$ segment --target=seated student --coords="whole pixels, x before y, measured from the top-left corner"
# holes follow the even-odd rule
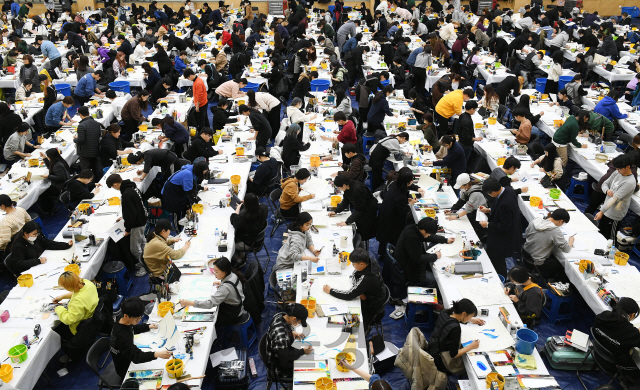
[[[640,380],[640,371],[637,366],[632,357],[635,348],[640,347],[640,333],[632,321],[638,317],[640,309],[636,301],[632,298],[624,297],[617,302],[612,302],[612,310],[605,310],[596,316],[593,327],[594,338],[613,354],[617,366],[623,372],[623,376],[636,383]]]
[[[232,268],[231,263],[226,257],[222,257],[214,262],[214,275],[218,280],[213,282],[213,286],[218,285],[217,291],[208,300],[197,300],[193,301],[181,299],[180,303],[182,307],[191,306],[202,309],[210,309],[214,307],[218,307],[218,314],[215,326],[221,327],[238,324],[249,317],[243,306],[243,302],[245,297],[243,291],[243,285],[246,281],[243,275]]]
[[[306,212],[302,212],[297,216],[296,220],[288,225],[288,236],[279,251],[274,270],[289,268],[293,268],[295,262],[306,260],[318,263],[320,251],[315,249],[310,231],[313,221],[311,215]],[[314,256],[304,255],[307,248]]]
[[[253,177],[248,177],[247,184],[247,191],[257,195],[261,196],[267,188],[268,184],[278,175],[278,162],[275,158],[270,158],[268,153],[264,147],[257,147],[255,152],[256,160],[261,163],[257,168]]]
[[[335,215],[351,208],[351,214],[346,221],[337,223],[337,226],[344,226],[356,223],[357,232],[361,237],[364,242],[376,236],[377,226],[377,218],[378,202],[363,182],[355,180],[350,180],[344,176],[339,176],[334,179],[334,186],[340,189],[344,195],[342,200],[333,212],[329,212],[329,217],[334,217]]]
[[[159,219],[156,223],[153,231],[148,234],[146,239],[147,243],[144,247],[143,258],[147,267],[154,277],[161,277],[163,274],[170,259],[175,260],[183,257],[190,247],[191,240],[187,241],[183,247],[179,249],[174,249],[170,246],[182,239],[170,237],[171,229],[171,222],[166,219]]]
[[[508,276],[511,283],[506,284],[504,290],[514,304],[517,311],[524,324],[531,329],[540,322],[542,309],[544,301],[544,293],[540,287],[532,281],[529,273],[524,266],[515,266],[509,271]]]
[[[569,112],[571,112],[573,106],[573,102],[570,98],[566,88],[562,88],[564,89],[559,90],[557,96],[557,102],[550,102],[549,105],[552,106],[556,105],[557,106],[561,107],[565,107],[569,109]]]
[[[76,360],[81,357],[78,350],[88,350],[89,346],[95,341],[95,335],[90,330],[90,325],[87,320],[91,319],[98,304],[99,299],[96,287],[91,281],[81,278],[73,272],[65,271],[60,276],[57,284],[68,292],[53,299],[53,303],[60,303],[61,300],[69,299],[67,306],[60,305],[55,308],[55,312],[58,316],[60,323],[53,330],[60,335],[62,342],[62,349],[68,354],[59,358],[60,362],[65,363],[71,360]],[[87,346],[85,348],[81,347],[83,345]],[[89,339],[90,334],[93,338]]]
[[[365,169],[366,162],[366,158],[363,153],[358,153],[355,144],[350,144],[348,143],[343,145],[342,151],[347,161],[346,163],[339,162],[338,165],[342,167],[343,171],[332,174],[332,177],[340,176],[350,180],[359,181],[363,182],[367,176]]]
[[[430,336],[427,351],[433,358],[438,371],[446,373],[459,375],[465,372],[464,364],[462,358],[466,353],[478,348],[480,344],[479,340],[475,340],[465,347],[461,347],[461,330],[460,323],[465,324],[469,322],[480,325],[484,325],[485,321],[475,317],[478,311],[474,303],[468,299],[464,298],[458,301],[454,301],[451,308],[443,311],[438,317],[433,331]]]
[[[40,152],[43,161],[48,169],[49,173],[41,175],[43,178],[47,179],[51,182],[51,186],[43,193],[41,195],[39,199],[41,207],[45,213],[53,210],[55,205],[58,201],[59,195],[64,190],[64,185],[71,176],[69,171],[70,169],[66,161],[62,157],[57,149],[51,148],[44,153]]]
[[[527,145],[531,137],[532,124],[526,117],[526,112],[522,109],[516,108],[513,113],[514,119],[520,123],[518,130],[509,130],[515,137],[517,143]]]
[[[168,359],[172,357],[172,352],[167,350],[160,350],[153,352],[142,352],[134,343],[134,335],[150,331],[150,330],[159,328],[157,324],[151,324],[139,323],[144,313],[145,303],[137,297],[126,298],[121,307],[122,316],[114,323],[111,334],[110,349],[116,373],[121,378],[125,378],[127,372],[131,363],[139,364],[152,361],[157,358]]]
[[[53,132],[59,130],[62,126],[69,125],[76,122],[75,120],[72,120],[67,111],[71,107],[75,104],[74,98],[70,96],[66,96],[63,100],[58,102],[54,103],[47,109],[45,117],[45,128],[46,132]],[[68,124],[65,120],[69,120]]]
[[[531,163],[532,168],[536,165],[540,166],[540,171],[549,174],[553,179],[555,181],[559,180],[563,175],[562,159],[558,155],[556,146],[552,142],[551,144],[546,145],[544,149],[545,153],[536,160]]]
[[[39,144],[35,146],[30,142],[27,139],[29,135],[30,127],[27,123],[23,123],[16,128],[14,133],[9,136],[4,146],[3,154],[5,159],[12,164],[17,161],[23,158],[27,158],[32,155],[29,153],[24,153],[25,145],[35,148],[40,148]]]
[[[521,162],[515,156],[509,156],[505,161],[502,167],[498,167],[492,170],[489,178],[497,180],[501,185],[503,187],[511,187],[511,182],[519,181],[520,180],[516,177],[509,178],[508,174],[509,175],[514,175],[521,166]],[[528,186],[525,186],[520,189],[515,190],[516,194],[524,193],[528,193]]]
[[[357,296],[361,298],[364,329],[366,330],[371,321],[374,317],[386,304],[386,288],[380,274],[380,267],[376,261],[371,261],[368,251],[362,248],[357,248],[350,254],[349,258],[355,270],[351,277],[352,286],[347,290],[340,290],[332,288],[328,285],[323,285],[323,291],[328,294],[339,299],[346,300],[354,300]]]
[[[48,259],[39,256],[46,250],[64,250],[69,249],[72,245],[74,241],[62,242],[52,241],[40,234],[38,223],[31,221],[25,223],[21,230],[17,233],[11,245],[11,257],[9,262],[5,262],[8,268],[16,275],[18,275],[34,266],[45,263]]]
[[[451,208],[451,215],[446,216],[447,220],[455,220],[468,215],[468,219],[481,240],[486,239],[486,229],[479,225],[475,217],[480,206],[488,207],[487,202],[485,197],[482,192],[482,183],[471,179],[468,173],[459,174],[454,188],[460,190],[460,195],[459,199]]]
[[[234,213],[230,217],[230,223],[235,229],[235,241],[236,253],[234,256],[244,257],[245,252],[253,250],[252,245],[260,233],[264,231],[267,226],[268,208],[266,204],[260,204],[258,196],[252,193],[247,193],[243,202],[238,204]]]
[[[628,114],[622,114],[619,109],[618,104],[619,94],[616,90],[611,90],[603,99],[599,101],[593,111],[594,112],[602,115],[608,119],[612,122],[619,119],[624,119],[628,117]]]
[[[107,167],[111,166],[118,156],[128,154],[133,152],[133,149],[124,149],[127,148],[131,148],[135,146],[135,143],[126,141],[120,138],[121,128],[117,123],[115,123],[108,126],[105,134],[100,142],[100,159],[103,167]]]
[[[289,170],[291,165],[297,165],[300,160],[300,151],[307,151],[311,146],[310,142],[304,143],[299,139],[299,135],[301,132],[301,128],[297,123],[293,123],[287,130],[283,141],[282,142],[282,150],[281,155],[284,167]]]
[[[92,199],[100,190],[100,183],[96,184],[92,183],[94,176],[91,169],[85,169],[75,176],[71,178],[67,185],[70,195],[69,202],[71,207],[74,208],[83,200]]]
[[[566,281],[568,280],[564,271],[564,267],[553,254],[553,249],[556,248],[566,253],[570,251],[575,239],[573,236],[566,240],[560,227],[569,222],[570,216],[566,210],[562,209],[556,209],[545,218],[537,218],[531,221],[525,231],[526,240],[521,251],[523,259],[525,264],[534,264],[543,277],[552,282],[557,280]]]
[[[271,372],[275,372],[279,378],[293,378],[293,362],[305,354],[311,354],[313,351],[313,347],[309,345],[299,349],[293,347],[292,345],[295,339],[301,340],[305,337],[303,333],[295,332],[293,329],[300,325],[305,328],[307,327],[308,310],[302,305],[298,303],[286,305],[285,311],[275,314],[270,323],[266,335],[266,361],[267,369]]]
[[[441,258],[440,250],[433,253],[427,253],[423,244],[424,242],[433,243],[453,243],[456,239],[437,235],[437,224],[435,220],[427,217],[419,221],[418,224],[410,224],[404,228],[397,241],[394,256],[396,258],[403,270],[405,280],[410,283],[417,283],[429,287],[438,287],[432,270],[432,265],[436,260]]]
[[[0,256],[2,256],[2,252],[5,251],[11,242],[12,238],[22,229],[25,224],[31,220],[29,213],[21,207],[15,206],[9,195],[4,194],[0,194],[0,210],[4,212],[5,214],[0,221]]]
[[[151,149],[144,152],[145,153],[139,151],[128,155],[127,160],[130,164],[134,165],[144,163],[144,168],[135,172],[140,176],[132,178],[134,182],[142,182],[150,172],[153,167],[160,167],[163,179],[165,181],[170,177],[173,172],[174,165],[178,158],[175,153],[167,149]]]
[[[202,157],[208,162],[210,158],[223,153],[222,149],[216,151],[213,147],[211,140],[213,137],[213,131],[210,127],[205,127],[200,130],[199,135],[194,138],[188,148],[183,154],[182,157],[192,162],[197,158]]]
[[[300,190],[300,186],[307,182],[310,176],[310,172],[305,168],[301,168],[295,175],[295,176],[284,179],[281,182],[282,193],[279,200],[280,204],[280,211],[285,218],[295,218],[299,213],[299,206],[298,204],[304,201],[315,198],[315,194],[311,194],[302,196],[299,195]]]

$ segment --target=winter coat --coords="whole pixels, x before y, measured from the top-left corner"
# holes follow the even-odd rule
[[[311,194],[303,196],[298,195],[300,190],[298,183],[294,177],[290,177],[281,181],[281,187],[283,191],[281,196],[279,200],[280,202],[280,208],[286,210],[290,209],[292,207],[297,207],[298,203],[311,199]]]
[[[100,152],[101,125],[91,117],[88,117],[81,120],[77,129],[77,137],[73,140],[77,144],[78,154],[80,157],[91,158],[99,156]]]
[[[351,181],[349,189],[344,192],[342,201],[338,205],[335,212],[339,213],[346,210],[351,207],[351,215],[347,218],[346,223],[351,224],[356,223],[357,231],[365,241],[375,237],[376,233],[378,203],[376,198],[374,198],[370,190],[366,187],[364,183],[359,181]]]
[[[121,193],[122,215],[126,232],[130,232],[133,228],[145,226],[147,221],[146,214],[146,210],[143,203],[142,196],[135,183],[129,180],[123,180],[121,184],[120,191]]]
[[[420,329],[416,327],[410,331],[402,348],[400,349],[395,361],[394,365],[399,368],[411,383],[411,390],[444,390],[447,386],[447,374],[438,371],[435,365],[433,357],[426,351],[428,347],[428,343],[424,335]]]

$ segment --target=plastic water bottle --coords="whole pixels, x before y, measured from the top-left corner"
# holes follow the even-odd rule
[[[216,243],[219,239],[219,230],[217,227],[215,230],[215,237]]]
[[[615,245],[612,245],[610,249],[608,257],[610,260],[614,260],[616,251],[616,249]]]

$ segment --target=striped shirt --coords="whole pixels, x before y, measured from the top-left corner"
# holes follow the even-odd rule
[[[10,242],[12,237],[21,230],[25,223],[31,220],[31,219],[27,211],[20,207],[16,207],[14,212],[6,215],[0,222],[0,249],[4,250]]]

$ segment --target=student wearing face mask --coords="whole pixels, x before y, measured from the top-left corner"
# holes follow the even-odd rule
[[[510,299],[513,303],[520,317],[528,328],[532,328],[540,322],[541,314],[544,301],[544,293],[538,284],[533,282],[529,273],[524,266],[515,266],[509,272],[508,276],[510,283],[505,284],[504,292]]]
[[[277,313],[272,319],[266,334],[266,364],[269,370],[275,371],[280,378],[292,378],[293,374],[293,362],[305,354],[312,354],[313,348],[309,345],[301,349],[297,349],[291,346],[296,339],[302,340],[305,337],[303,333],[295,332],[293,329],[299,325],[305,328],[307,327],[308,310],[302,305],[297,303],[287,305],[284,312]]]
[[[62,242],[58,242],[47,239],[44,235],[40,234],[38,225],[33,221],[29,221],[23,227],[14,239],[11,249],[11,255],[5,259],[5,264],[14,275],[18,275],[34,266],[46,263],[47,259],[39,256],[46,250],[64,250],[69,249],[72,245],[74,241]]]

